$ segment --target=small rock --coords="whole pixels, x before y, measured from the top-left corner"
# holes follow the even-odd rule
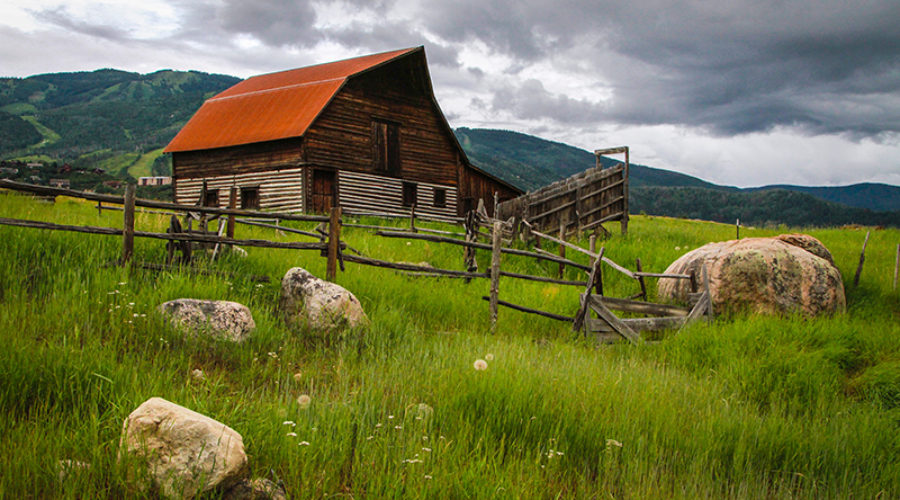
[[[247,460],[241,435],[227,426],[213,419],[158,397],[154,397],[146,401],[130,414],[124,422],[119,452],[139,457],[145,466],[152,483],[165,496],[171,498],[190,498],[197,494],[219,487],[226,489],[243,479],[247,471]]]
[[[193,332],[207,332],[215,337],[238,342],[245,340],[256,326],[249,309],[245,306],[236,302],[205,300],[182,298],[161,304],[157,309],[163,314],[172,318],[184,328]]]
[[[350,292],[336,284],[319,279],[304,269],[297,267],[289,270],[282,279],[280,307],[288,323],[300,326],[307,326],[316,330],[335,330],[348,327],[352,328],[368,324],[368,319],[357,298]]]
[[[251,479],[245,479],[235,485],[225,493],[222,500],[286,500],[287,496],[284,487],[270,480],[262,478]]]

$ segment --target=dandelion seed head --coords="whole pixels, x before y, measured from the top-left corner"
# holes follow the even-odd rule
[[[477,371],[483,371],[487,369],[487,363],[485,360],[481,359],[477,359],[473,364],[474,369]]]
[[[297,382],[300,382],[302,378],[302,373],[298,371],[293,375],[293,379]]]
[[[493,361],[494,359],[494,355],[491,353],[489,353],[485,355],[485,360],[488,361]]]
[[[302,408],[307,408],[311,403],[311,398],[310,396],[306,394],[301,394],[303,395],[298,396],[297,401],[298,405]]]

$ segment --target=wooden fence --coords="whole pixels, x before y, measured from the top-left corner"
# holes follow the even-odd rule
[[[602,310],[620,306],[627,300],[647,296],[644,278],[656,277],[695,280],[693,276],[642,272],[639,259],[636,263],[637,271],[632,271],[604,256],[604,250],[594,251],[595,238],[591,238],[591,249],[586,249],[533,229],[533,236],[559,244],[560,256],[538,249],[533,251],[503,246],[503,236],[509,233],[511,224],[493,220],[489,244],[475,241],[469,224],[465,233],[433,230],[436,234],[424,233],[412,223],[408,230],[376,226],[343,223],[341,207],[334,208],[328,216],[289,214],[183,205],[134,198],[134,185],[129,186],[124,197],[83,192],[0,180],[0,187],[47,196],[63,195],[123,206],[123,228],[61,225],[47,222],[0,218],[0,225],[14,226],[118,236],[123,237],[122,264],[132,259],[134,238],[149,238],[167,240],[172,245],[182,242],[227,245],[319,251],[326,259],[326,279],[334,281],[338,267],[343,270],[345,262],[397,270],[418,276],[475,279],[491,279],[490,295],[482,298],[490,302],[491,328],[496,329],[499,306],[572,323],[576,326],[588,325],[587,331],[606,333],[612,331],[632,341],[636,338],[613,320],[605,319]],[[346,250],[354,251],[341,237],[341,226],[375,229],[377,236],[427,241],[464,247],[464,271],[381,260],[362,255],[350,255]],[[573,318],[500,300],[500,278],[507,278],[580,287],[585,290],[578,313]],[[228,226],[220,224],[219,231],[214,233],[177,231],[158,233],[134,230],[135,207],[162,209],[182,213],[197,213],[228,218]],[[560,277],[535,276],[501,270],[501,254],[531,258],[560,264]],[[603,282],[601,264],[636,280],[642,291],[628,299],[614,299],[602,295]],[[278,242],[265,240],[233,238],[235,222],[288,232],[316,239],[309,242]],[[678,321],[662,319],[657,321],[636,322],[622,319],[632,330],[657,329],[670,325],[682,325]],[[319,223],[314,232],[266,223],[259,220],[277,221],[289,220]],[[474,257],[475,250],[491,251],[491,267],[485,272],[478,272]],[[561,274],[566,265],[588,273],[585,280],[565,280]],[[565,258],[566,248],[585,254],[591,258],[591,265],[585,265]],[[589,309],[599,313],[606,326],[590,318]],[[655,305],[656,310],[672,311],[671,306]],[[636,301],[632,301],[625,310],[634,312]],[[644,310],[652,306],[648,303],[642,303]],[[223,227],[228,227],[228,235],[223,235]],[[689,310],[684,316],[693,315]]]
[[[627,234],[628,214],[628,193],[629,155],[627,147],[599,150],[595,151],[598,161],[596,167],[575,175],[519,197],[499,204],[495,217],[502,220],[527,221],[532,227],[545,232],[560,232],[565,234],[602,227],[604,222],[617,221],[621,223],[622,234]],[[599,161],[600,156],[616,153],[625,153],[625,163],[609,168],[603,169]]]

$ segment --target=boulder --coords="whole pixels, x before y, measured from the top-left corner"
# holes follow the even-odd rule
[[[160,493],[169,498],[188,498],[215,488],[227,489],[241,481],[245,476],[248,468],[241,435],[227,426],[210,418],[161,398],[155,397],[143,403],[128,416],[124,423],[119,452],[136,456],[146,468],[147,476]]]
[[[336,284],[317,278],[304,269],[298,267],[288,270],[282,281],[280,307],[288,323],[298,326],[305,326],[317,330],[334,330],[348,327],[353,328],[367,324],[368,319],[357,298],[350,292]]]
[[[841,274],[832,262],[822,256],[830,257],[830,253],[819,241],[805,235],[784,235],[774,238],[750,238],[708,244],[685,254],[669,266],[665,273],[684,274],[694,273],[700,281],[704,263],[709,273],[709,284],[714,310],[723,311],[747,310],[754,313],[771,314],[801,313],[809,316],[845,310],[846,302]],[[690,290],[689,280],[659,279],[658,291],[659,297],[685,301]]]
[[[835,265],[834,260],[829,250],[817,239],[811,236],[797,233],[791,234],[782,234],[774,238],[784,242],[801,248],[828,261],[831,265]]]
[[[163,303],[157,308],[161,313],[171,318],[182,327],[193,332],[207,332],[215,337],[238,342],[245,340],[256,326],[250,311],[246,306],[235,302],[206,300],[182,298]]]

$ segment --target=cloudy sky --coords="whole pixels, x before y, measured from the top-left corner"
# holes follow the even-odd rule
[[[466,0],[444,1],[414,0],[163,0],[113,1],[4,0],[0,8],[0,76],[25,76],[49,72],[94,70],[108,67],[146,73],[165,68],[214,72],[244,77],[387,50],[425,45],[437,97],[451,125],[515,130],[589,149],[629,144],[634,162],[687,173],[718,183],[741,186],[772,184],[839,185],[861,182],[900,183],[900,0],[693,0]]]

